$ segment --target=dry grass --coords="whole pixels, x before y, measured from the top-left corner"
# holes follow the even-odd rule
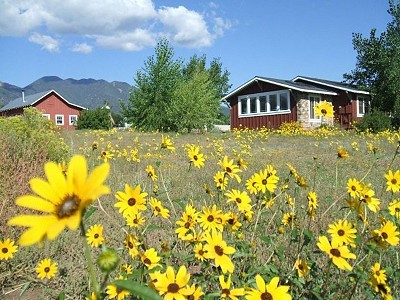
[[[305,210],[307,206],[307,194],[311,189],[317,192],[319,199],[317,218],[308,228],[316,236],[327,230],[328,224],[340,217],[345,218],[344,208],[347,193],[346,185],[349,178],[356,178],[372,185],[381,201],[381,207],[386,208],[391,199],[385,191],[384,175],[396,154],[397,140],[393,140],[393,134],[371,135],[358,135],[351,133],[322,134],[287,136],[263,131],[234,133],[216,133],[181,135],[169,134],[177,151],[172,152],[160,148],[161,134],[126,131],[106,132],[64,132],[65,142],[72,147],[72,154],[81,153],[86,155],[91,169],[101,162],[99,158],[101,148],[114,153],[115,159],[110,161],[112,170],[108,182],[113,194],[101,198],[100,202],[95,202],[96,211],[87,221],[88,226],[97,223],[103,223],[108,246],[122,247],[124,221],[114,207],[116,191],[123,191],[125,183],[135,187],[138,183],[151,195],[154,187],[144,170],[148,164],[154,166],[159,177],[157,196],[171,212],[171,220],[152,219],[152,226],[146,233],[144,242],[147,248],[154,247],[159,251],[161,242],[166,242],[173,253],[171,261],[182,262],[189,251],[186,244],[177,240],[172,233],[176,227],[175,222],[180,216],[183,206],[192,201],[198,209],[205,205],[217,204],[219,208],[227,209],[225,201],[215,188],[213,177],[220,168],[217,163],[225,155],[234,160],[239,154],[250,166],[241,173],[242,183],[230,181],[228,189],[245,189],[244,183],[254,173],[259,171],[269,164],[274,166],[280,179],[280,184],[287,184],[289,188],[286,192],[295,198],[298,223],[302,226],[309,224]],[[28,290],[40,291],[39,299],[54,299],[60,292],[65,292],[67,299],[81,299],[87,288],[87,275],[80,238],[77,232],[66,231],[53,243],[45,242],[42,248],[34,247],[20,249],[11,265],[0,262],[1,273],[0,282],[4,293],[25,282],[33,282]],[[242,252],[250,251],[258,265],[274,266],[283,272],[290,272],[298,255],[299,243],[291,234],[278,234],[283,214],[290,210],[285,201],[285,192],[276,196],[274,209],[263,211],[257,224],[245,224],[243,241],[237,244],[243,246]],[[0,175],[8,165],[14,165],[16,170],[7,173],[10,180],[1,179],[11,193],[6,195],[1,216],[1,234],[17,239],[17,232],[4,225],[5,221],[19,210],[10,202],[18,195],[27,191],[29,178],[42,174],[43,160],[38,160],[28,167],[31,157],[16,164],[8,157],[3,157],[4,163],[0,167]],[[36,262],[45,257],[50,257],[59,263],[59,275],[46,286],[35,278],[34,269]],[[206,167],[201,169],[189,168],[188,157],[184,147],[188,144],[200,145],[206,157]],[[308,188],[300,188],[292,182],[287,164],[293,165],[301,176],[306,177]],[[242,263],[237,259],[237,269],[245,273],[253,272],[246,259]],[[128,161],[124,155],[124,148],[128,156],[131,150],[137,149],[140,162]],[[343,146],[349,153],[349,159],[337,159],[337,146]],[[393,264],[393,268],[400,267],[393,257],[384,256],[383,261]],[[209,185],[216,196],[212,198],[205,192],[204,184]],[[263,243],[265,236],[281,245]],[[91,150],[92,141],[100,143],[98,150]],[[371,215],[370,224],[377,224],[380,220]],[[377,148],[376,154],[370,151],[369,142]],[[321,255],[314,262],[326,262],[326,258]],[[400,285],[392,285],[392,291],[400,292]],[[195,262],[187,262],[193,270],[199,265]],[[397,156],[391,167],[398,166]],[[280,255],[283,246],[285,259]],[[256,245],[249,249],[249,241]],[[361,294],[354,299],[363,299]],[[299,227],[298,234],[305,228]],[[13,184],[19,188],[12,189]]]

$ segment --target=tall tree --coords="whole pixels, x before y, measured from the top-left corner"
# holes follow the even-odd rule
[[[357,61],[355,69],[349,74],[344,74],[344,78],[347,82],[355,84],[368,89],[372,95],[372,109],[384,111],[391,114],[395,125],[400,126],[400,3],[393,0],[389,0],[389,6],[388,13],[392,16],[392,20],[387,25],[386,31],[377,36],[376,29],[371,30],[369,38],[364,38],[361,34],[357,33],[353,34],[353,46],[357,53]]]
[[[177,83],[181,76],[182,61],[174,59],[174,51],[166,39],[161,39],[157,44],[155,50],[155,54],[149,57],[145,62],[142,70],[137,71],[135,79],[135,85],[131,92],[127,105],[121,104],[123,113],[127,120],[134,125],[149,130],[174,130],[174,125],[168,117],[166,113],[170,106],[173,98],[173,94]]]

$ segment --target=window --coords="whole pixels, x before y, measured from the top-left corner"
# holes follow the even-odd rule
[[[310,119],[319,120],[320,120],[320,117],[318,117],[315,115],[315,111],[314,108],[321,100],[320,96],[312,95],[310,95],[309,98],[310,105],[309,108],[310,115]]]
[[[42,116],[48,119],[49,121],[50,119],[50,114],[44,114],[43,112]]]
[[[369,98],[370,97],[358,95],[360,96],[357,96],[357,117],[362,117],[367,113],[369,112],[369,108],[370,104]]]
[[[282,91],[277,91],[261,93],[257,94],[245,95],[240,96],[238,100],[239,112],[239,117],[243,117],[256,115],[275,114],[281,114],[290,112],[290,95],[288,90],[280,90]]]
[[[69,115],[69,125],[76,125],[77,123],[78,116],[76,115]]]
[[[58,125],[64,125],[64,115],[55,115],[55,124]]]

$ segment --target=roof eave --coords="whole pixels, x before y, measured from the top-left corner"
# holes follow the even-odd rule
[[[346,91],[354,93],[369,95],[370,95],[370,93],[366,91],[356,89],[341,87],[335,85],[327,84],[327,83],[315,80],[314,80],[300,76],[298,76],[291,80],[295,82],[299,79],[314,83],[327,86],[330,87]]]

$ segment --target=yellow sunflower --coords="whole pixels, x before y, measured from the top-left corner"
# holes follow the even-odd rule
[[[49,259],[44,259],[39,262],[37,267],[36,270],[38,278],[43,279],[45,278],[50,279],[56,275],[58,269],[57,264],[56,262],[52,263],[51,259],[47,258]]]
[[[241,191],[234,189],[232,189],[232,190],[225,193],[225,196],[228,196],[227,203],[231,202],[235,202],[238,208],[241,212],[251,209],[251,199],[248,195],[246,191],[241,192]]]
[[[149,201],[149,203],[153,211],[153,214],[156,216],[160,216],[166,219],[167,219],[170,217],[169,210],[163,207],[162,202],[157,199],[153,197],[151,197]]]
[[[347,246],[345,245],[340,246],[336,240],[332,240],[331,244],[326,236],[320,236],[317,244],[318,248],[328,254],[334,264],[339,268],[343,270],[347,270],[352,271],[352,266],[348,263],[346,259],[355,259],[356,255],[350,252]]]
[[[225,281],[224,275],[219,275],[219,280],[221,288],[221,298],[228,298],[232,300],[239,300],[239,298],[237,297],[244,296],[245,292],[245,288],[231,288],[231,274],[229,274],[227,280]]]
[[[295,269],[297,270],[298,276],[299,277],[306,277],[310,270],[310,268],[305,260],[297,259],[295,265]]]
[[[86,236],[88,244],[93,247],[98,247],[102,244],[104,240],[103,233],[103,226],[99,224],[95,224],[88,229],[86,233]]]
[[[139,211],[143,211],[147,209],[146,206],[146,196],[149,195],[145,192],[142,193],[140,184],[133,188],[127,184],[125,184],[125,192],[119,191],[115,194],[115,198],[119,201],[113,206],[119,208],[119,212],[123,214],[124,217],[127,217],[129,215],[136,215]]]
[[[397,217],[395,218],[400,219],[400,201],[396,199],[397,200],[393,200],[389,205],[388,208],[391,215]]]
[[[279,277],[273,277],[267,285],[264,280],[261,276],[257,274],[255,278],[257,289],[252,288],[246,292],[246,300],[291,300],[292,298],[288,292],[290,287],[283,285],[279,285]]]
[[[18,246],[14,245],[15,243],[15,242],[11,240],[8,238],[9,239],[1,240],[0,241],[0,260],[8,260],[13,258],[14,254],[14,253],[18,251]]]
[[[190,163],[193,163],[194,166],[200,168],[204,166],[205,164],[205,159],[203,154],[201,153],[200,152],[200,146],[190,145],[187,151],[188,151],[188,155],[190,160]]]
[[[229,161],[227,156],[224,156],[223,160],[218,162],[218,166],[219,164],[222,168],[224,173],[228,175],[232,178],[235,178],[239,184],[241,181],[241,179],[238,173],[242,172],[238,165],[236,165],[233,161],[233,159],[230,160]]]
[[[152,181],[156,181],[158,178],[158,177],[155,172],[154,168],[150,165],[148,165],[145,170],[147,174],[147,176],[151,178]]]
[[[152,269],[157,266],[159,266],[161,265],[157,263],[161,260],[161,257],[159,257],[157,252],[154,248],[150,248],[140,255],[142,263],[145,264],[148,269]]]
[[[208,259],[214,259],[215,265],[217,267],[221,267],[221,269],[224,274],[228,272],[233,273],[234,269],[234,265],[228,255],[230,255],[236,252],[235,248],[227,245],[226,241],[223,240],[222,233],[212,229],[211,235],[208,231],[206,234],[206,245],[204,245],[205,257]]]
[[[214,180],[216,184],[216,187],[220,190],[225,190],[228,184],[228,178],[225,172],[219,171],[218,171],[214,177]]]
[[[322,116],[326,118],[332,118],[334,115],[334,111],[332,103],[328,102],[325,99],[324,101],[320,101],[315,107],[314,105],[314,109],[316,116]]]
[[[191,289],[187,286],[190,279],[190,275],[187,271],[185,266],[181,266],[176,274],[172,266],[168,266],[166,272],[164,273],[159,272],[153,273],[153,283],[155,288],[159,293],[160,295],[164,295],[164,300],[174,300],[172,299],[181,300],[186,300],[188,295],[192,293]]]
[[[387,279],[386,271],[383,269],[381,269],[381,267],[379,263],[375,263],[371,268],[372,272],[372,275],[371,275],[377,282],[381,284],[385,284]]]
[[[109,297],[109,299],[113,299],[122,300],[129,296],[131,294],[129,291],[122,289],[118,288],[116,285],[110,284],[106,286],[106,293]],[[115,280],[120,280],[125,279],[121,276],[120,276]]]
[[[362,190],[362,185],[357,179],[351,178],[348,181],[347,185],[347,189],[350,196],[354,198],[359,198],[361,194]]]
[[[109,173],[109,165],[105,163],[95,168],[92,173],[88,176],[87,164],[85,158],[80,155],[74,155],[70,161],[66,177],[55,162],[49,162],[45,164],[45,172],[48,181],[38,178],[34,178],[30,180],[31,189],[38,195],[27,195],[17,198],[16,204],[20,206],[36,210],[43,214],[37,215],[23,215],[17,216],[8,221],[8,225],[25,226],[30,228],[23,233],[19,240],[19,245],[26,246],[41,242],[45,238],[53,240],[58,236],[65,227],[75,231],[78,228],[85,210],[94,200],[103,195],[111,193],[107,185],[102,185]]]
[[[217,230],[222,231],[223,229],[223,225],[221,221],[223,217],[222,211],[217,209],[216,205],[214,204],[211,208],[204,206],[203,208],[203,212],[199,214],[198,221],[201,227],[205,230]]]
[[[392,191],[393,193],[398,192],[400,191],[400,170],[398,170],[393,174],[394,173],[390,170],[389,169],[388,174],[385,174],[385,178],[387,179],[387,187],[386,191]]]
[[[161,147],[162,149],[166,149],[171,151],[175,151],[175,147],[174,147],[172,142],[169,137],[165,137],[162,135]]]
[[[337,223],[329,224],[329,229],[326,231],[331,234],[331,236],[332,240],[336,240],[339,246],[344,245],[349,245],[353,244],[356,237],[356,233],[357,231],[353,226],[351,223],[346,220],[341,220],[341,219],[336,222]]]
[[[389,221],[388,221],[379,229],[374,230],[374,234],[375,234],[382,240],[380,241],[386,242],[392,246],[397,246],[399,243],[400,238],[398,237],[400,233],[397,231],[397,227],[393,222]]]

